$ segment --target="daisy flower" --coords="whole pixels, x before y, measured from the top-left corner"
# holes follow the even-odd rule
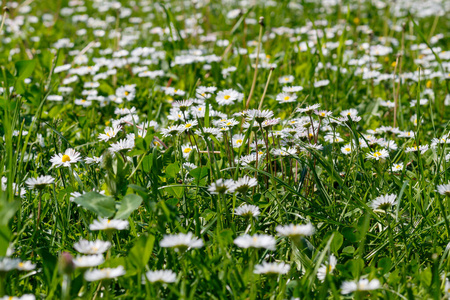
[[[308,236],[310,236],[314,234],[315,230],[314,226],[310,223],[303,225],[296,225],[292,224],[286,225],[285,226],[279,225],[275,228],[279,235],[284,236],[291,238],[298,238]]]
[[[209,87],[199,86],[196,90],[196,96],[201,99],[207,99],[211,97],[211,95],[218,89],[215,87]]]
[[[407,131],[403,132],[399,132],[401,133],[397,136],[399,137],[406,138],[414,138],[415,136],[415,132],[413,131]]]
[[[177,134],[181,131],[184,131],[185,129],[186,128],[182,125],[174,125],[170,126],[166,127],[168,128],[163,128],[161,131],[163,137],[167,137],[172,136]]]
[[[17,265],[17,270],[22,271],[30,271],[35,269],[36,267],[36,265],[31,263],[31,261],[25,261],[23,262],[19,262]]]
[[[292,93],[294,93],[299,92],[303,90],[303,87],[301,86],[284,86],[282,89],[283,92]]]
[[[320,104],[313,104],[315,105],[311,105],[304,108],[297,108],[296,112],[302,113],[311,114],[320,107]]]
[[[47,175],[43,175],[36,178],[30,178],[25,181],[25,183],[28,187],[30,189],[40,189],[40,190],[44,188],[48,185],[54,183],[54,178],[51,176]]]
[[[388,156],[389,158],[389,152],[387,150],[383,149],[378,151],[368,153],[366,156],[368,158],[374,159],[378,161],[378,160],[387,158]]]
[[[355,109],[347,109],[349,110],[345,110],[340,113],[341,116],[345,117],[349,117],[356,116],[358,115],[358,111]]]
[[[198,121],[196,120],[190,120],[183,124],[179,125],[179,132],[182,132],[190,130],[194,127],[198,125]]]
[[[245,194],[249,189],[256,186],[258,182],[257,181],[255,178],[250,178],[249,176],[245,176],[241,178],[234,182],[231,189],[241,194]]]
[[[171,235],[165,235],[160,242],[160,247],[167,248],[174,248],[176,252],[180,252],[182,253],[188,250],[195,248],[199,248],[203,247],[203,241],[193,236],[193,232],[189,232],[186,234],[182,233]]]
[[[172,107],[176,108],[183,112],[184,111],[188,110],[191,105],[193,104],[193,100],[189,99],[188,100],[176,101],[175,100],[172,104]]]
[[[327,274],[332,274],[337,264],[337,260],[335,256],[333,255],[331,255],[329,260],[330,261],[326,263],[321,265],[318,270],[317,272],[317,276],[319,280],[323,282],[325,279]]]
[[[149,271],[145,273],[146,274],[142,276],[142,284],[145,284],[147,280],[152,283],[158,283],[156,282],[163,283],[174,283],[176,280],[176,273],[170,270],[157,270],[155,271]]]
[[[87,271],[84,275],[85,280],[88,281],[96,281],[106,279],[112,279],[125,275],[126,272],[123,266],[120,266],[116,268],[112,268],[96,269]]]
[[[297,100],[297,96],[294,94],[284,92],[279,94],[276,97],[276,101],[278,101],[280,103],[286,103],[295,102]]]
[[[100,240],[90,241],[82,239],[73,245],[74,249],[80,253],[90,255],[101,254],[105,252],[111,247],[111,243],[108,241],[104,241]]]
[[[275,251],[276,247],[276,242],[275,238],[269,235],[261,234],[256,234],[252,236],[246,234],[239,237],[234,240],[234,244],[241,248],[262,248],[270,250]]]
[[[429,150],[429,145],[420,145],[417,147],[418,146],[408,147],[406,148],[405,153],[415,152],[420,151],[422,155],[423,154],[428,150]]]
[[[437,188],[437,192],[442,195],[449,196],[450,198],[450,181],[448,184],[438,185]]]
[[[325,79],[326,80],[321,80],[314,83],[314,87],[316,88],[324,86],[327,86],[330,82],[329,80]]]
[[[387,195],[383,195],[376,198],[370,203],[370,207],[371,205],[372,209],[385,210],[389,209],[390,207],[397,204],[396,197],[397,199],[397,195],[393,194],[385,194]]]
[[[256,122],[260,124],[266,120],[271,118],[275,115],[274,114],[272,111],[268,110],[262,110],[253,109],[245,111],[245,115],[247,120],[250,121],[254,118]]]
[[[235,190],[233,190],[234,186],[234,181],[231,179],[223,180],[225,179],[218,179],[217,181],[213,183],[208,187],[208,191],[212,194],[220,194],[231,193]]]
[[[21,262],[20,259],[5,257],[1,260],[0,261],[0,273],[3,272],[9,272],[9,271],[17,269],[18,264]]]
[[[92,224],[91,223],[89,227],[91,231],[104,230],[121,230],[128,229],[129,224],[127,220],[117,220],[113,219],[113,220],[99,218],[98,220],[94,220]]]
[[[233,135],[232,140],[232,144],[233,148],[238,148],[242,146],[244,139],[244,135],[242,134],[235,134],[237,135]]]
[[[270,263],[271,262],[263,262],[262,264],[258,265],[256,265],[254,270],[254,274],[258,274],[277,275],[286,274],[288,273],[290,269],[290,265],[283,262],[278,263],[274,262]]]
[[[317,111],[317,109],[314,113],[321,118],[325,118],[331,116],[332,114],[332,112],[324,110]]]
[[[105,261],[103,255],[99,254],[97,255],[77,256],[73,261],[75,267],[78,268],[88,268],[95,267],[100,265]]]
[[[234,103],[239,97],[239,92],[236,91],[232,89],[226,89],[228,90],[220,91],[218,92],[216,98],[217,103],[220,105],[229,105]]]
[[[252,205],[244,204],[239,207],[235,209],[235,214],[240,216],[247,217],[255,217],[255,218],[260,215],[260,211],[258,206]]]
[[[290,75],[287,75],[280,77],[278,81],[279,81],[280,84],[285,84],[292,83],[294,80],[294,76]]]
[[[77,162],[81,159],[81,157],[80,153],[71,148],[69,148],[63,153],[56,154],[49,160],[52,164],[52,168],[55,167],[62,167],[60,166],[68,167],[72,164],[76,163]]]
[[[342,147],[341,148],[341,152],[346,155],[351,154],[352,150],[352,148],[351,144],[347,144]]]
[[[0,300],[34,300],[36,299],[34,295],[30,294],[25,294],[21,296],[4,296],[0,298]]]
[[[341,286],[341,294],[348,294],[357,291],[366,291],[380,289],[381,285],[378,279],[374,279],[370,281],[365,278],[363,278],[358,281],[344,281]]]
[[[116,126],[111,127],[107,127],[104,129],[104,133],[99,134],[98,138],[102,141],[108,141],[116,136],[119,131],[121,130],[121,126],[116,125]]]
[[[135,144],[134,139],[124,138],[126,139],[122,139],[117,142],[110,145],[109,150],[114,153],[117,152],[119,152],[123,150],[130,150],[135,147],[134,146]]]
[[[404,166],[403,167],[403,163],[398,163],[400,164],[393,164],[392,169],[391,167],[392,172],[402,171]]]
[[[192,151],[196,149],[196,147],[193,147],[187,144],[183,145],[181,147],[182,154],[185,159],[187,159]]]

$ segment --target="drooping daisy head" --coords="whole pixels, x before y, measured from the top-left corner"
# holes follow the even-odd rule
[[[387,194],[378,197],[373,200],[370,205],[375,211],[375,209],[382,210],[387,210],[398,202],[395,200],[397,199],[397,195],[393,194]]]

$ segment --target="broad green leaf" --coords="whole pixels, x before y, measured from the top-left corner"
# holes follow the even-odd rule
[[[90,192],[74,199],[75,202],[90,211],[96,213],[100,217],[108,218],[113,216],[115,212],[115,202],[113,198],[108,196],[103,195],[96,192]]]
[[[5,225],[7,225],[10,220],[15,214],[20,207],[20,201],[14,200],[14,201],[7,203],[6,203],[0,207],[0,226]]]
[[[173,164],[169,164],[166,168],[166,175],[167,177],[176,178],[177,175],[180,170],[177,163],[171,163]]]
[[[17,80],[23,80],[31,75],[34,70],[36,63],[36,61],[34,60],[22,60],[24,61],[19,61],[15,63],[16,73],[15,77],[16,75]]]
[[[140,269],[144,268],[147,264],[150,258],[153,249],[155,238],[153,235],[144,235],[139,237],[130,251],[127,258],[130,263],[137,268]]]
[[[5,256],[9,245],[11,233],[8,226],[4,225],[1,225],[0,228],[0,257]]]
[[[134,194],[129,194],[125,196],[121,202],[120,208],[118,210],[116,214],[115,219],[128,219],[129,216],[137,209],[138,209],[141,204],[143,200],[141,196]]]

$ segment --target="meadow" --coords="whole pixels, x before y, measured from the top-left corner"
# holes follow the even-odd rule
[[[450,299],[450,88],[450,0],[239,0],[154,1],[150,0],[26,0],[2,2],[0,37],[0,299],[374,299]]]

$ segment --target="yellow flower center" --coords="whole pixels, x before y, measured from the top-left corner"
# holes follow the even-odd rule
[[[372,155],[375,157],[379,157],[383,155],[379,152],[376,152]]]
[[[237,141],[236,139],[236,144],[242,144],[243,140],[242,142],[242,139],[238,139]]]
[[[224,98],[226,100],[230,99],[230,96],[229,95],[225,95]]]
[[[231,125],[231,122],[227,122],[226,125],[229,126]]]
[[[291,97],[287,96],[285,97],[284,98],[285,102],[286,101],[290,99],[290,98]]]
[[[284,80],[287,81],[290,79],[286,77],[285,76]]]
[[[351,150],[351,148],[347,148],[349,147],[345,148],[345,151],[350,152]]]
[[[23,266],[24,268],[24,263],[22,262],[21,262],[17,265],[22,268]]]
[[[71,160],[69,156],[67,155],[63,155],[62,158],[62,162],[67,162]]]
[[[124,94],[126,95],[124,96],[126,96],[130,95],[129,94],[128,90],[127,92],[126,90]]]
[[[190,148],[186,148],[182,151],[185,153],[187,153],[191,152],[192,149]]]
[[[189,123],[185,125],[185,128],[189,128],[193,125]]]

